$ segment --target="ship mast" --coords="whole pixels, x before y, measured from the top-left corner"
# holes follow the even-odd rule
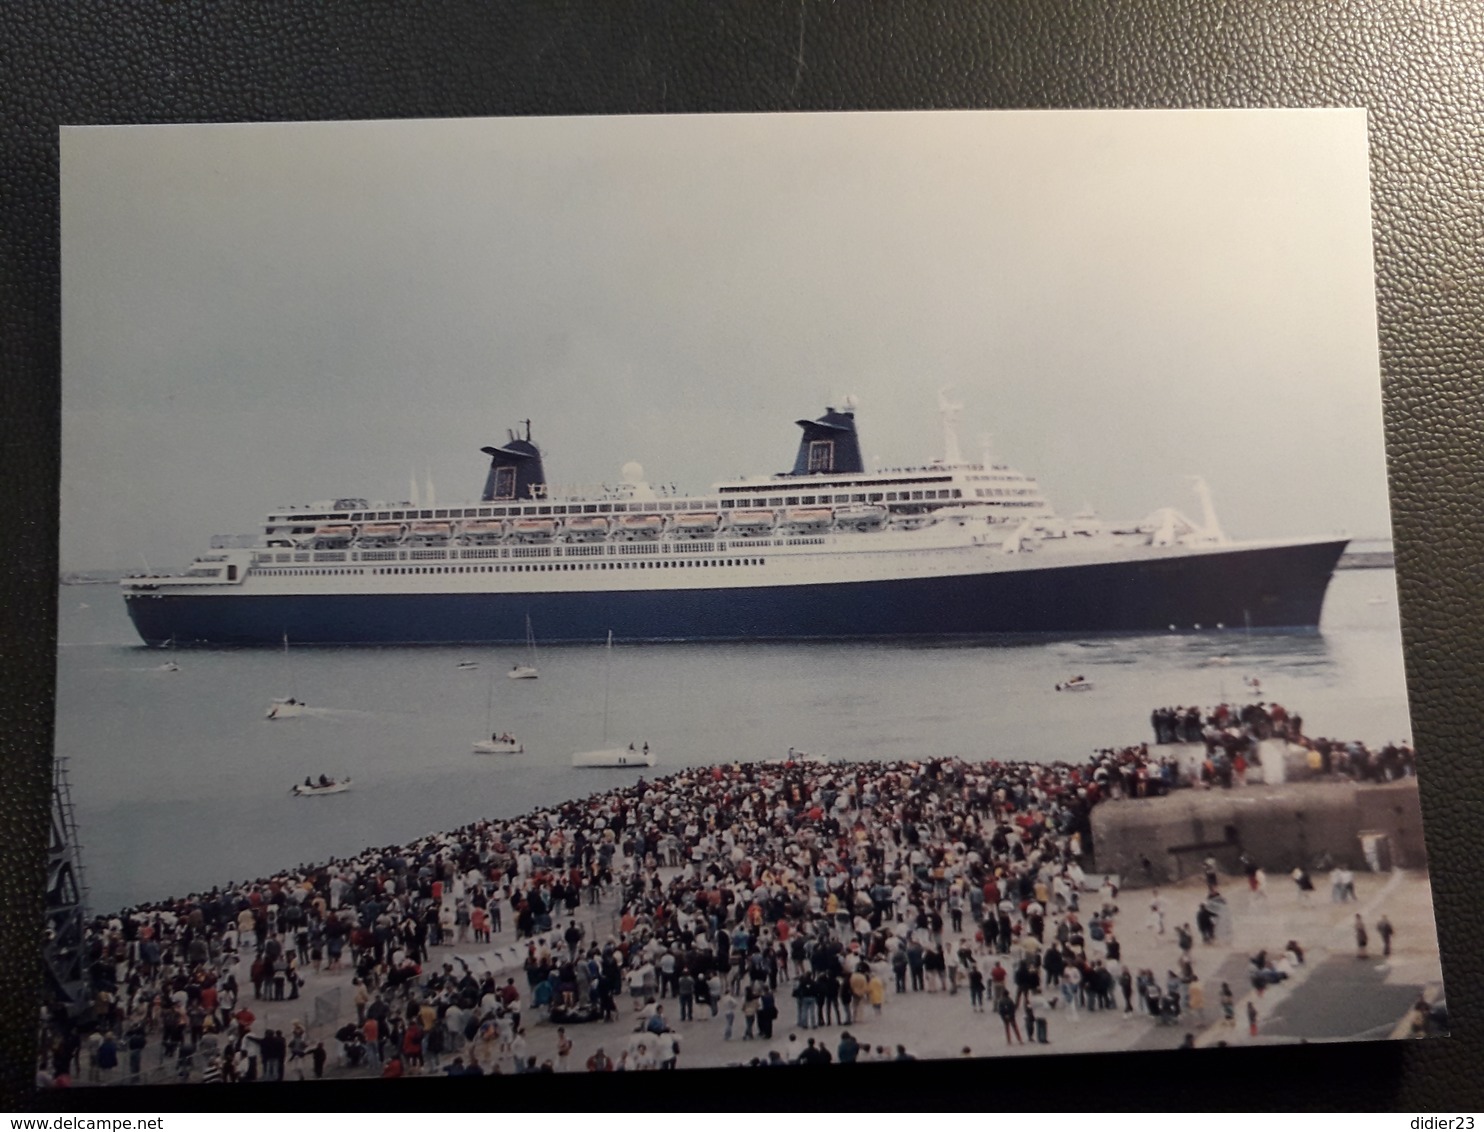
[[[1203,534],[1218,543],[1226,543],[1228,540],[1217,518],[1209,486],[1203,477],[1195,476],[1193,480],[1194,489],[1202,506],[1202,520]]]
[[[964,406],[960,403],[952,401],[947,396],[951,386],[938,391],[939,408],[944,432],[944,460],[946,465],[951,466],[962,464],[963,460],[959,444],[956,427],[958,416]]]

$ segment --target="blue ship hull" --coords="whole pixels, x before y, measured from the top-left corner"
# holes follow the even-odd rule
[[[1226,548],[1205,553],[1098,565],[1044,566],[958,577],[723,589],[533,593],[333,594],[265,596],[231,592],[125,596],[130,616],[145,643],[278,644],[286,636],[296,644],[432,644],[524,642],[527,616],[536,624],[542,642],[602,642],[611,629],[615,640],[790,640],[964,636],[1031,633],[1130,633],[1201,628],[1311,628],[1318,625],[1327,587],[1346,540],[1250,549]]]

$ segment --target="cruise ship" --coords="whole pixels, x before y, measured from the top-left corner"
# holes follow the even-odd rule
[[[852,401],[805,421],[791,471],[722,482],[694,497],[649,485],[635,464],[618,484],[568,489],[549,484],[529,422],[494,448],[479,502],[439,507],[347,497],[273,510],[253,536],[221,536],[181,574],[131,576],[120,582],[130,617],[146,644],[431,644],[524,642],[529,625],[546,642],[671,641],[921,638],[1036,633],[1134,633],[1315,626],[1345,538],[1232,541],[1220,529],[1205,485],[1197,481],[1201,521],[1167,507],[1130,522],[1103,521],[1090,512],[1060,518],[1033,479],[1000,462],[962,458],[953,424],[958,406],[943,404],[944,457],[918,466],[865,470]]]

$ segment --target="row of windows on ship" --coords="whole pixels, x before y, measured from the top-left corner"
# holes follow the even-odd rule
[[[451,544],[477,546],[507,541],[540,542],[561,538],[574,543],[613,539],[702,539],[724,529],[743,537],[769,534],[777,530],[793,533],[822,534],[830,529],[857,532],[883,529],[890,522],[907,529],[929,521],[922,514],[892,514],[883,505],[863,503],[832,508],[800,506],[792,508],[721,512],[637,513],[611,517],[584,514],[540,515],[510,519],[475,519],[458,522],[431,520],[349,523],[267,528],[267,547],[311,546],[326,550],[354,545],[373,548],[399,545],[446,546]],[[1038,507],[1034,500],[1008,503],[1004,506]]]
[[[740,499],[552,504],[426,509],[404,509],[306,514],[273,514],[269,521],[280,522],[348,521],[352,522],[416,519],[496,518],[510,516],[559,516],[571,514],[606,514],[630,512],[664,512],[696,510],[763,508],[859,503],[905,503],[962,500],[965,496],[961,488],[890,492],[864,492],[775,496]],[[1038,494],[1034,488],[976,488],[968,498],[991,500],[1030,497]]]
[[[338,568],[330,567],[292,568],[258,567],[260,573],[281,576],[319,576],[444,574],[531,573],[537,572],[662,569],[765,566],[767,559],[763,557],[680,560],[640,560],[605,562],[552,563],[441,566],[405,566]]]

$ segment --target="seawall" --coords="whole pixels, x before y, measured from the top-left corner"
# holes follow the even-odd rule
[[[1091,820],[1096,870],[1120,875],[1126,887],[1172,883],[1201,872],[1204,859],[1214,857],[1224,873],[1241,872],[1237,859],[1244,853],[1274,878],[1302,864],[1312,870],[1325,853],[1335,864],[1358,870],[1371,869],[1361,835],[1384,834],[1392,867],[1421,868],[1427,866],[1416,778],[1381,785],[1339,781],[1301,782],[1220,789],[1180,789],[1165,797],[1112,801],[1092,809]]]

